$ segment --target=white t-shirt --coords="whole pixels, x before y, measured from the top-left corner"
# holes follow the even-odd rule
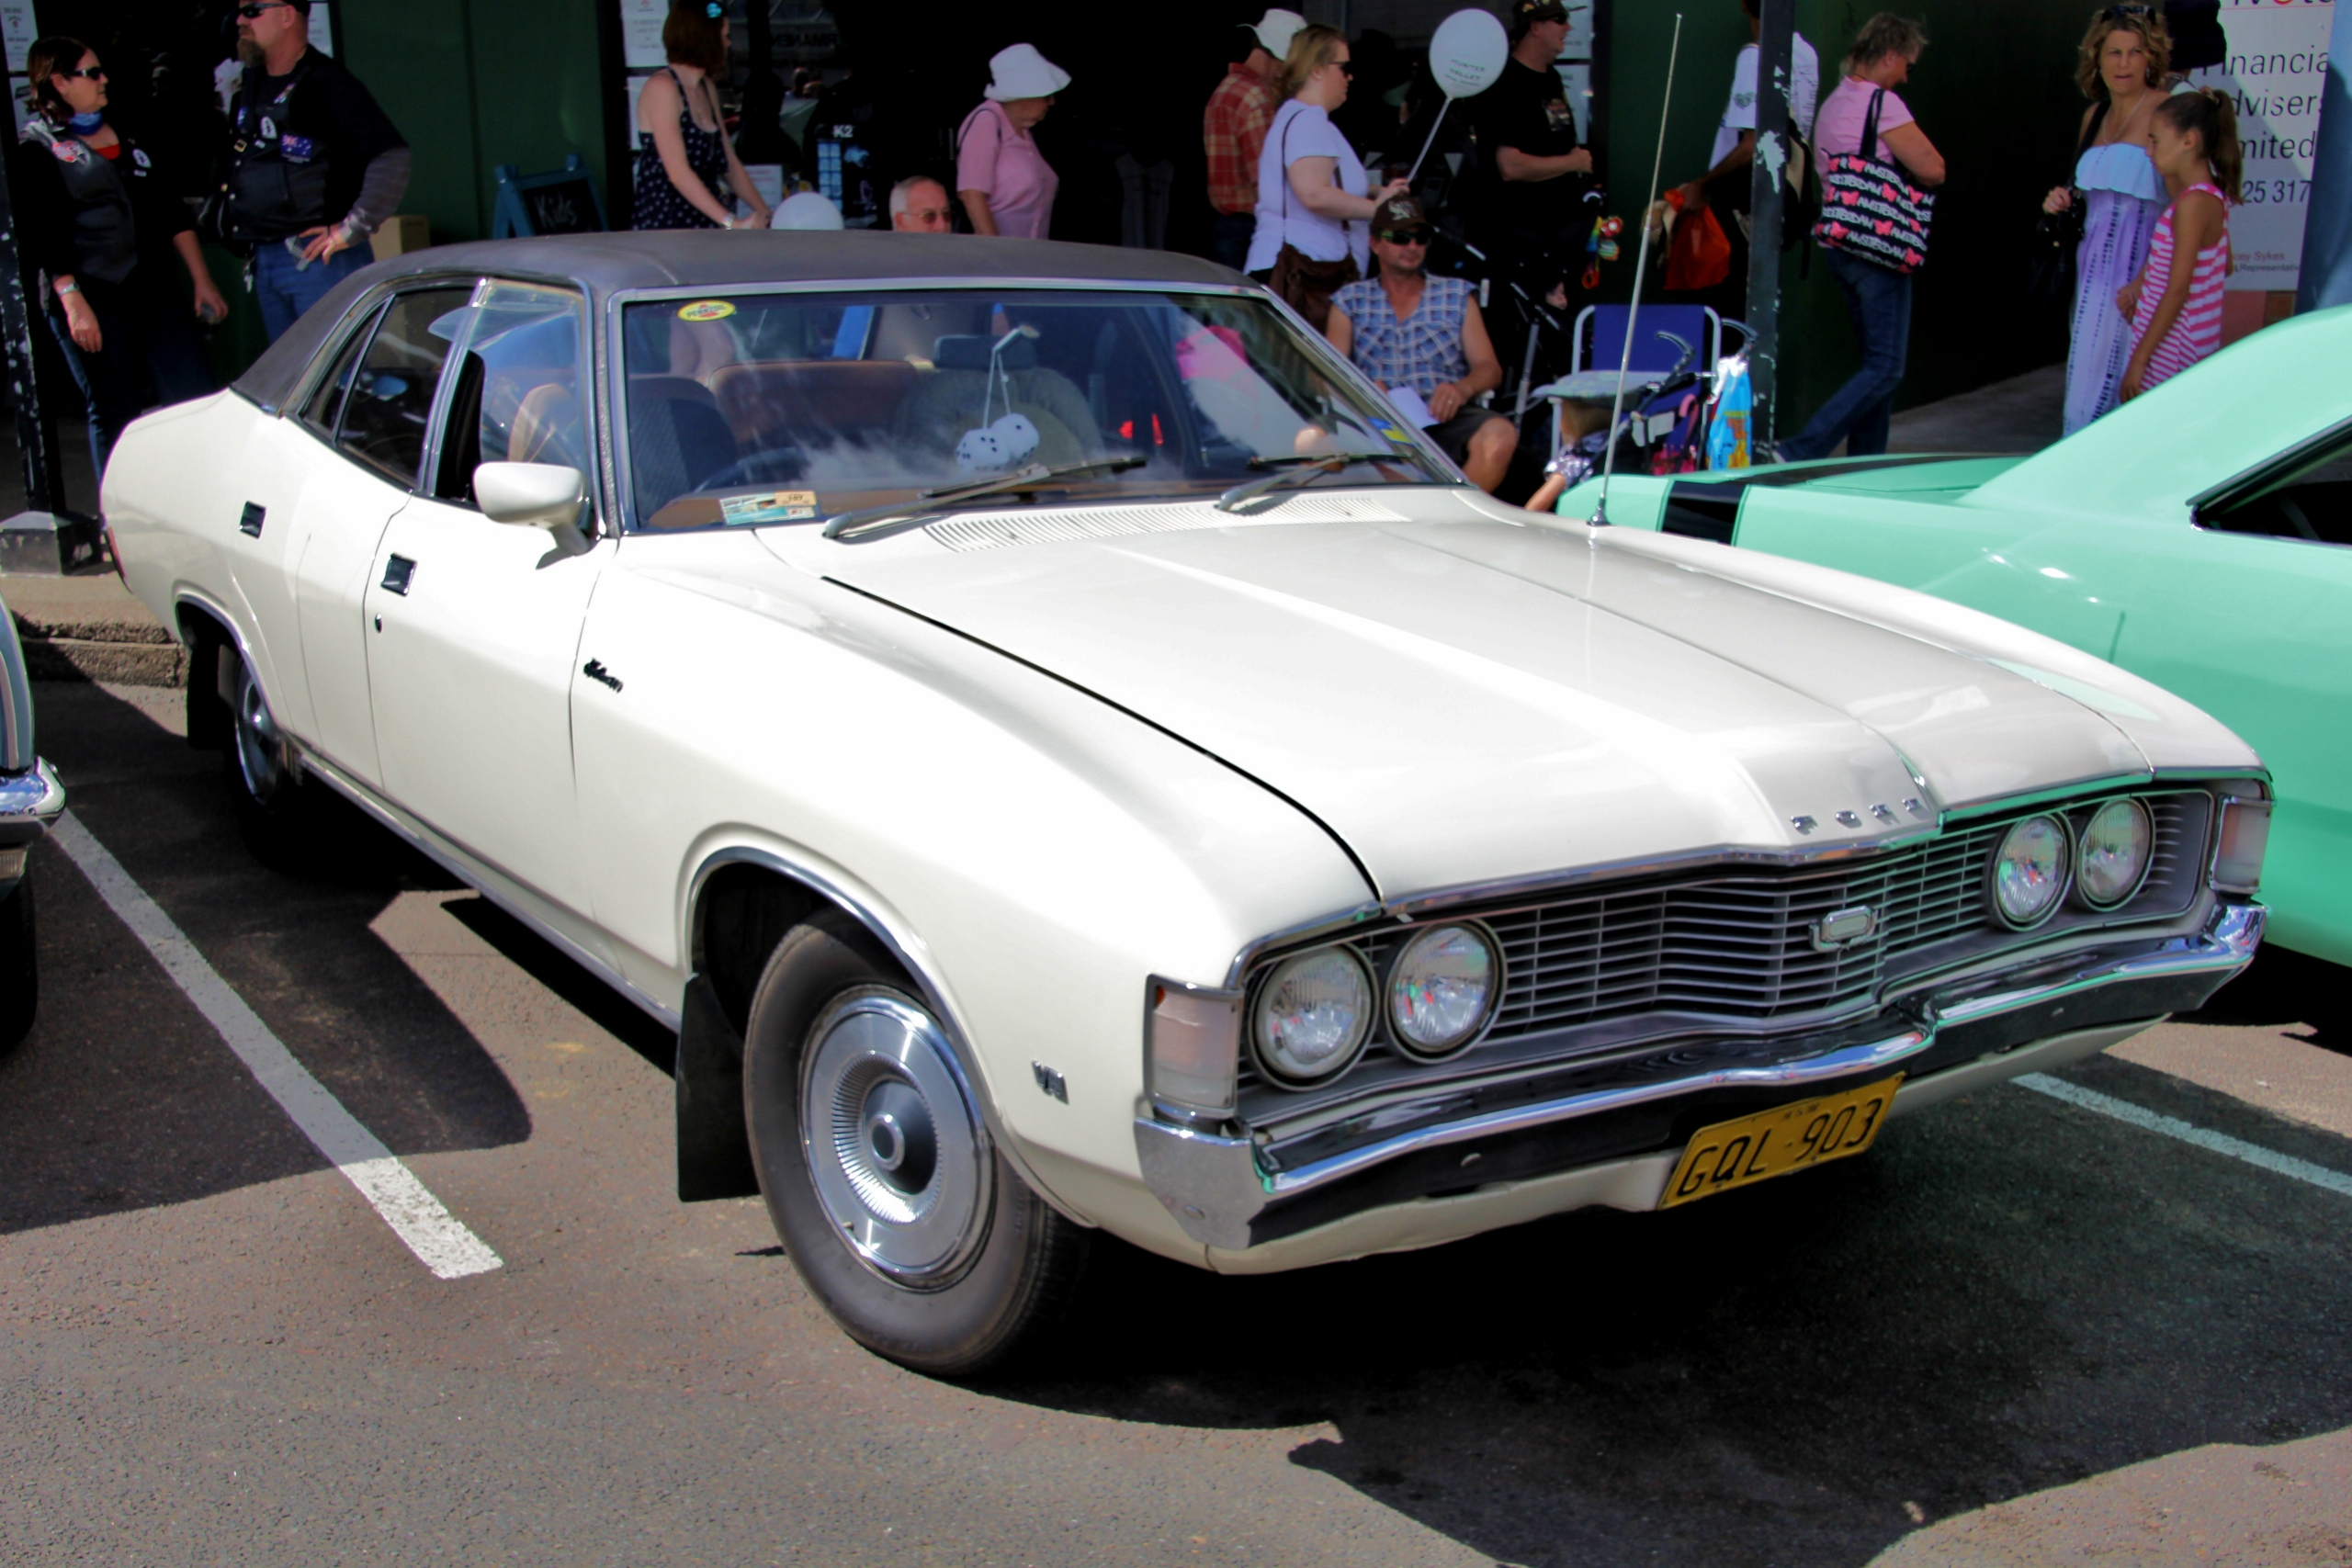
[[[1259,163],[1256,223],[1244,270],[1255,272],[1272,267],[1285,241],[1312,261],[1336,261],[1352,254],[1360,270],[1369,266],[1369,224],[1363,220],[1340,221],[1311,212],[1288,186],[1287,164],[1307,157],[1333,157],[1340,187],[1351,196],[1367,197],[1370,188],[1361,160],[1322,108],[1294,98],[1284,103],[1271,122]]]
[[[1711,154],[1710,168],[1717,165],[1736,145],[1742,132],[1756,129],[1756,105],[1758,93],[1759,46],[1752,42],[1742,49],[1736,60],[1733,87]],[[1810,141],[1818,96],[1819,64],[1816,51],[1799,34],[1792,38],[1790,127]]]

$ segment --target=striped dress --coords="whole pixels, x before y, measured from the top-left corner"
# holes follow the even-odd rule
[[[2197,252],[2188,296],[2174,324],[2151,355],[2141,388],[2144,391],[2188,368],[2219,350],[2229,251],[2225,197],[2216,186],[2200,181],[2182,192],[2203,191],[2224,204],[2224,225],[2215,243]],[[2159,220],[2152,241],[2132,329],[2134,353],[2143,340],[2169,284],[2174,260],[2174,222],[2177,198]]]

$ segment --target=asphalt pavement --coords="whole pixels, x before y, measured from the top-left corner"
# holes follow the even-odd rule
[[[2141,1121],[2009,1085],[1896,1122],[1870,1156],[1657,1215],[1573,1214],[1446,1247],[1261,1280],[1221,1280],[1102,1243],[1075,1312],[1026,1367],[973,1387],[913,1377],[851,1346],[808,1297],[754,1201],[682,1208],[671,1196],[669,1037],[528,933],[354,817],[318,865],[273,871],[241,843],[214,757],[184,747],[175,690],[43,683],[40,745],[67,779],[74,813],[266,1031],[501,1261],[484,1272],[438,1279],[315,1146],[58,843],[35,851],[44,999],[35,1033],[0,1066],[0,1562],[51,1563],[1488,1563],[2352,1562],[2352,1030],[2339,969],[2269,961],[2199,1021],[2172,1023],[2062,1075]]]

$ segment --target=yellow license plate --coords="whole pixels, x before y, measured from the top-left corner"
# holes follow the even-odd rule
[[[1872,1144],[1904,1077],[1900,1075],[1839,1094],[1792,1104],[1703,1128],[1692,1137],[1657,1205],[1662,1209],[1866,1151]]]

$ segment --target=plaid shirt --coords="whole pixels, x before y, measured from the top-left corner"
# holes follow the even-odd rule
[[[1264,139],[1277,107],[1272,86],[1241,63],[1233,63],[1209,100],[1204,114],[1204,139],[1208,165],[1208,188],[1213,206],[1222,213],[1241,213],[1254,210],[1258,197],[1258,166]]]

